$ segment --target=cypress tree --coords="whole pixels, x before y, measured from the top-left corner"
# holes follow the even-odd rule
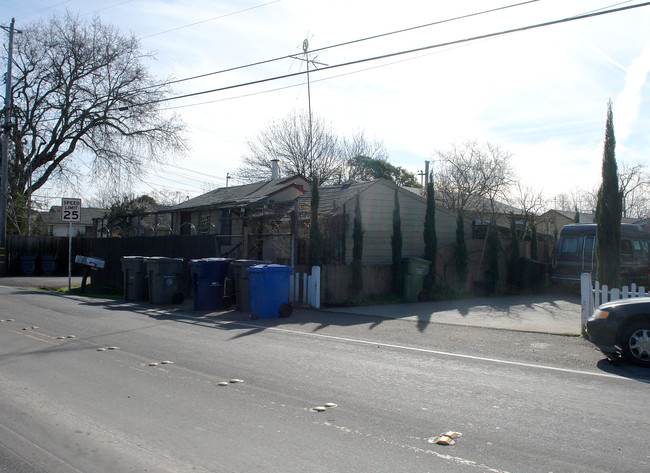
[[[466,283],[468,264],[468,253],[465,239],[464,222],[462,209],[458,209],[456,227],[456,239],[454,248],[455,266],[458,277],[458,279],[461,290],[463,290]]]
[[[357,192],[355,213],[353,225],[353,241],[352,264],[352,275],[351,288],[353,296],[359,296],[363,288],[362,269],[363,239],[360,199],[359,194]]]
[[[580,223],[580,216],[579,211],[577,206],[576,204],[575,209],[574,222],[576,223]]]
[[[495,224],[491,223],[488,228],[487,241],[487,264],[486,281],[487,285],[486,289],[490,295],[498,291],[500,277],[499,270],[499,255],[501,244],[498,229]]]
[[[403,240],[402,241],[401,225],[400,206],[398,196],[398,188],[395,186],[394,201],[394,206],[392,222],[393,231],[391,239],[392,259],[393,291],[397,295],[401,294],[401,263]]]
[[[311,214],[309,234],[308,259],[308,266],[320,266],[322,263],[322,235],[319,226],[318,218],[319,196],[319,188],[318,177],[314,176],[312,181],[311,198]]]
[[[437,242],[437,238],[435,226],[435,199],[433,181],[433,175],[432,172],[427,182],[426,195],[426,206],[423,237],[424,239],[424,259],[432,262],[428,273],[424,280],[423,288],[425,292],[430,292],[435,284],[436,264]]]
[[[516,227],[516,223],[514,213],[510,213],[510,231],[511,235],[510,246],[508,254],[508,281],[513,288],[519,287],[520,273],[520,250]]]
[[[605,284],[611,287],[620,287],[620,247],[622,200],[618,185],[617,165],[615,155],[615,140],[613,122],[612,104],[611,99],[608,103],[605,140],[604,145],[602,168],[602,183],[598,193],[598,198],[595,217],[597,225],[597,239],[596,252],[598,264],[597,269],[597,279],[601,284]]]

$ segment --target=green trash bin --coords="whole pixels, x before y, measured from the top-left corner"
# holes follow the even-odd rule
[[[149,285],[149,302],[153,304],[180,304],[184,299],[184,295],[181,289],[181,283],[183,271],[183,264],[184,260],[180,258],[154,257],[148,257],[146,260]]]
[[[404,299],[409,302],[414,302],[418,301],[421,291],[422,293],[424,277],[428,274],[431,262],[420,258],[411,257],[407,258],[403,258],[402,260],[404,276]]]
[[[149,299],[148,286],[147,267],[146,258],[141,256],[125,256],[121,258],[122,270],[124,274],[124,299],[128,301],[145,301]]]

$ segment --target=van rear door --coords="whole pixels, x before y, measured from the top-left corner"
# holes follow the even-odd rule
[[[585,235],[583,238],[582,250],[581,252],[582,268],[581,273],[584,272],[593,273],[595,269],[595,235]]]

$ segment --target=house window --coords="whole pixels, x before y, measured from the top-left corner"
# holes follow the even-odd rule
[[[232,217],[230,209],[222,209],[220,212],[220,235],[226,235],[226,237],[220,238],[220,244],[227,246],[231,245],[232,224]]]

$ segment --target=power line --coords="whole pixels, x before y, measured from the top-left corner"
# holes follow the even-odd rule
[[[144,39],[164,34],[186,28],[200,24],[234,15],[252,10],[273,4],[283,0],[273,0],[273,1],[247,8],[208,19],[203,20],[193,23],[174,28],[156,33],[145,36],[140,37],[140,39]]]
[[[481,15],[495,12],[540,1],[541,0],[529,0],[526,1],[501,7],[481,11],[459,16],[393,31],[327,46],[308,51],[310,54],[349,45],[415,30],[469,18]],[[156,88],[225,73],[275,62],[286,59],[295,59],[298,54],[292,54],[251,63],[189,77],[181,79],[177,79],[139,89],[144,90],[148,88]]]
[[[495,8],[472,13],[437,21],[380,34],[323,47],[308,51],[308,53],[313,53],[370,40],[419,29],[442,24],[508,9],[540,1],[541,0],[528,0],[526,1]],[[186,78],[173,80],[140,88],[128,93],[128,95],[133,95],[145,90],[202,78],[252,67],[274,62],[285,59],[293,59],[297,55],[293,54],[256,62]],[[282,0],[274,0],[274,1],[228,14],[222,16],[228,16],[281,1]],[[152,104],[168,100],[176,99],[172,97],[163,100],[145,102],[140,105]],[[106,9],[111,8],[133,0],[127,0],[127,1],[104,8]],[[215,17],[215,18],[204,20],[195,24],[213,20],[222,17]],[[275,80],[291,76],[292,75],[264,80]],[[233,87],[240,87],[256,83],[256,82],[239,85]],[[294,86],[289,86],[273,90],[279,90]],[[177,30],[194,24],[176,28]],[[56,119],[48,119],[44,121],[51,121]],[[305,74],[303,73],[295,73],[294,75]],[[150,36],[165,33],[161,32]],[[184,96],[180,96],[176,98],[183,98]],[[174,108],[183,108],[181,107],[171,107]],[[331,67],[340,67],[340,65]],[[322,81],[322,79],[314,82]]]
[[[266,90],[255,92],[229,97],[181,105],[164,108],[161,110],[174,110],[215,103],[222,102],[255,96],[303,86],[306,82],[302,82]],[[359,73],[390,66],[404,62],[420,59],[431,55],[445,52],[454,49],[468,46],[466,45],[457,45],[453,48],[442,51],[435,51],[409,58],[405,58],[395,61],[349,72],[333,75],[318,79],[312,79],[311,82],[314,83],[322,82]]]
[[[505,30],[442,43],[410,49],[362,59],[326,66],[317,69],[319,72],[332,69],[350,66],[419,52],[434,49],[501,36],[571,22],[648,6],[650,2],[646,2],[640,4],[581,15]],[[218,88],[201,91],[182,95],[154,100],[133,106],[154,104],[218,92],[279,80],[300,76],[306,74],[305,70],[299,72],[291,73],[237,84]]]

